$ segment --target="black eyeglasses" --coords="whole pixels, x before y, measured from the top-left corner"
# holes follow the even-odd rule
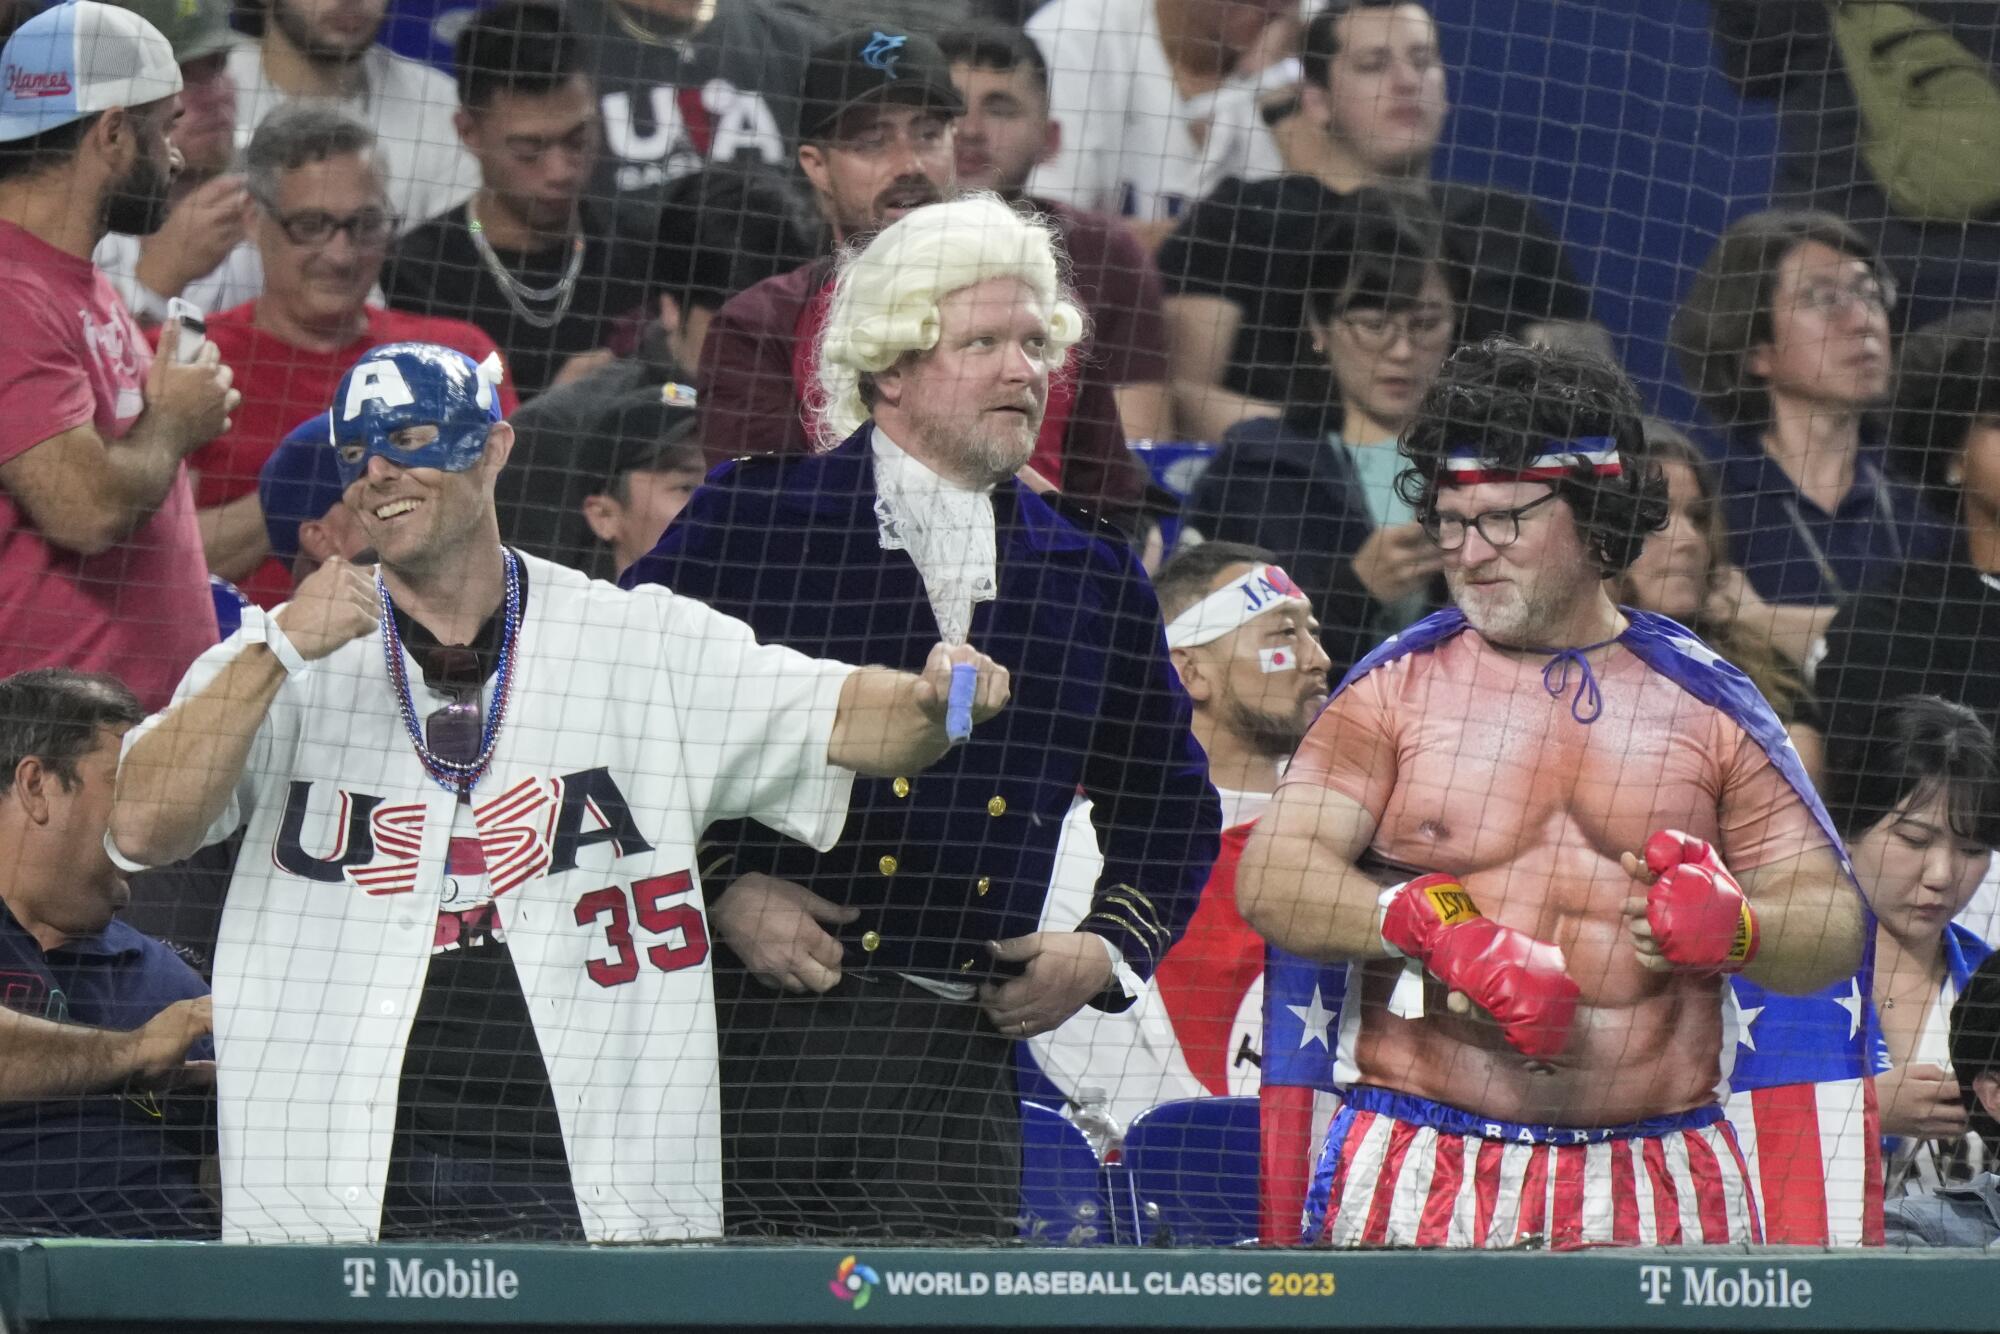
[[[421,667],[426,685],[435,692],[451,696],[448,702],[427,716],[425,723],[426,746],[439,758],[455,764],[469,764],[477,761],[482,747],[483,731],[482,699],[484,676],[479,654],[469,647],[435,646],[411,651]]]
[[[366,249],[383,246],[394,238],[399,222],[397,216],[380,209],[365,209],[343,217],[317,209],[302,210],[288,214],[281,212],[270,202],[260,198],[257,202],[274,220],[292,244],[302,247],[316,247],[328,244],[337,233],[346,232],[355,247]]]
[[[1421,524],[1427,535],[1443,551],[1457,551],[1463,547],[1469,529],[1475,529],[1488,544],[1496,548],[1508,547],[1519,539],[1521,518],[1558,497],[1557,493],[1552,491],[1520,507],[1487,511],[1468,517],[1440,514],[1433,510],[1422,517]]]

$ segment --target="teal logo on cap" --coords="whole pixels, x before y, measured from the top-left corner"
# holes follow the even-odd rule
[[[898,77],[895,66],[908,39],[905,35],[892,36],[876,31],[860,53],[860,57],[869,67],[880,70],[892,79]]]

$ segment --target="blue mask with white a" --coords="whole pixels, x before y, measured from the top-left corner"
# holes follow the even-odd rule
[[[369,351],[342,377],[329,410],[330,434],[343,487],[350,486],[366,473],[369,458],[380,455],[400,468],[429,468],[452,472],[467,471],[481,459],[491,427],[503,419],[498,389],[504,374],[497,353],[478,363],[462,351],[434,344],[406,342],[380,346]],[[397,435],[423,426],[436,429],[430,439],[398,442]]]

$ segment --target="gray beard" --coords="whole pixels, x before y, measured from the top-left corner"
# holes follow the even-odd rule
[[[939,419],[913,416],[912,423],[923,443],[923,457],[949,464],[962,483],[980,486],[994,485],[1015,475],[1033,455],[1036,437],[1032,434],[1022,443],[1003,442],[973,429],[965,429]]]

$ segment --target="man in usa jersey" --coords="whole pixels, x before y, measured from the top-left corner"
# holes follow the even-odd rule
[[[328,429],[350,508],[381,562],[373,572],[332,558],[276,613],[247,609],[241,630],[195,662],[170,707],[128,735],[108,847],[123,864],[161,865],[249,825],[223,912],[214,973],[225,1240],[344,1242],[427,1237],[629,1241],[714,1237],[722,1230],[718,1089],[708,926],[693,849],[711,820],[754,818],[821,848],[841,834],[854,770],[891,775],[925,767],[946,754],[947,689],[955,662],[975,668],[974,722],[1005,704],[1006,674],[973,649],[937,647],[920,674],[850,667],[757,642],[746,625],[659,587],[628,593],[501,545],[492,496],[512,443],[489,366],[437,345],[400,343],[371,349],[339,384]]]

